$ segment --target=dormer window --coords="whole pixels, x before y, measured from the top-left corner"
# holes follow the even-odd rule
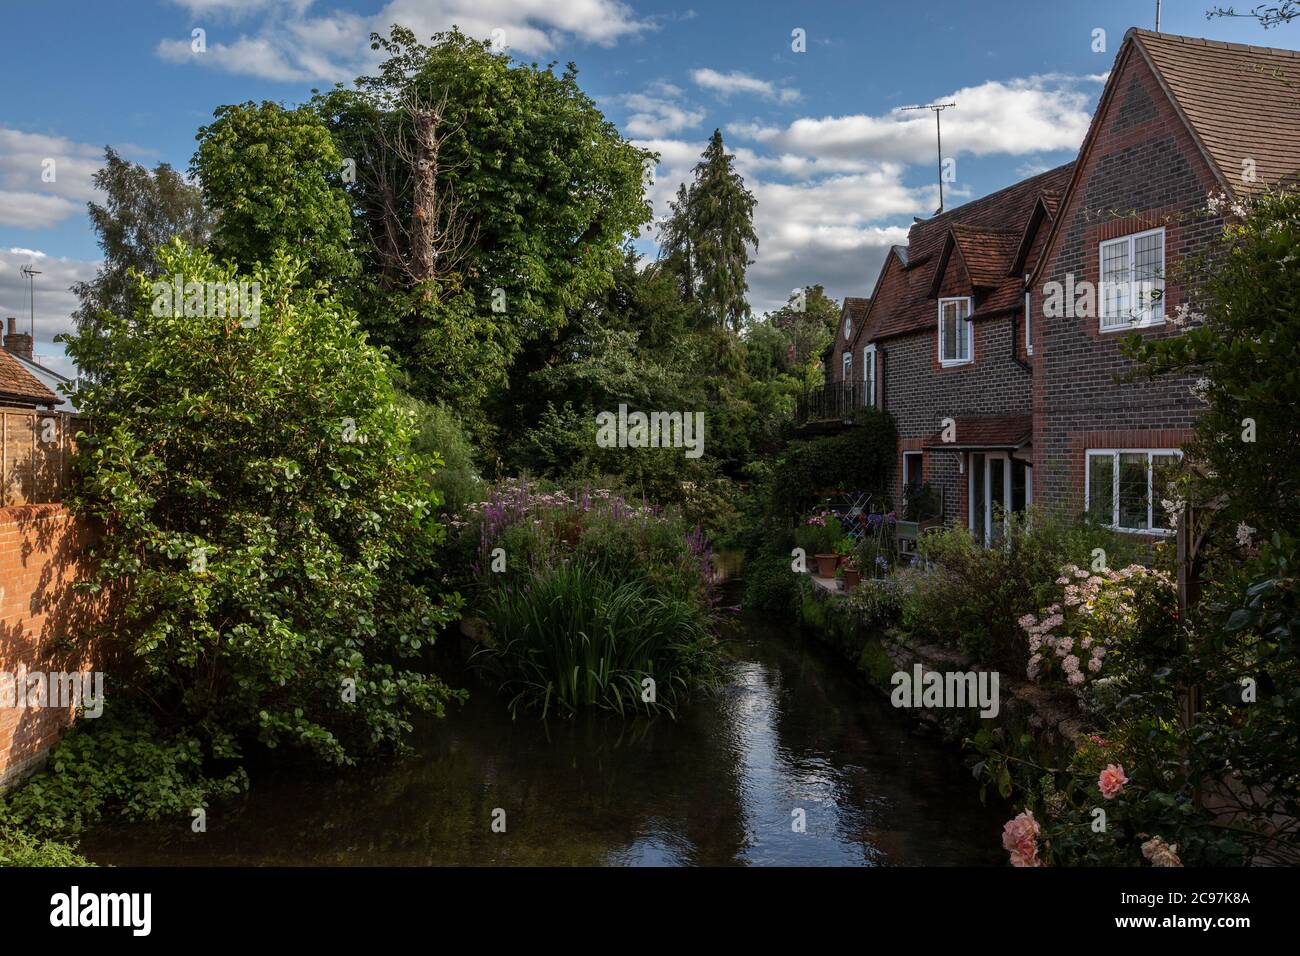
[[[972,324],[970,318],[972,307],[972,300],[969,296],[960,298],[943,298],[939,300],[938,311],[938,341],[940,365],[946,367],[969,363],[972,361]]]

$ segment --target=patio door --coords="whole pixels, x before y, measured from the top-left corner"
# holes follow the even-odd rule
[[[989,452],[971,453],[968,480],[969,526],[976,540],[988,547],[1001,537],[1005,527],[1005,515],[1010,512],[1023,510],[1032,502],[1032,466],[1020,459],[1014,458],[1007,452]]]

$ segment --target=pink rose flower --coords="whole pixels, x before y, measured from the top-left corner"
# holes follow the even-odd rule
[[[1115,797],[1129,781],[1124,772],[1122,765],[1108,764],[1099,776],[1098,785],[1101,792],[1105,799],[1109,800]]]
[[[1015,867],[1039,867],[1043,864],[1038,858],[1038,848],[1037,841],[1040,829],[1030,810],[1026,810],[1004,825],[1002,845],[1009,853],[1011,865]]]

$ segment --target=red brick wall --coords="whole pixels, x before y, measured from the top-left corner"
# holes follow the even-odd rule
[[[30,671],[85,672],[91,669],[91,655],[87,639],[89,628],[102,612],[104,600],[73,591],[72,584],[88,575],[86,547],[94,535],[88,525],[74,518],[59,504],[0,507],[0,670],[15,675],[23,664]],[[37,767],[72,716],[71,709],[11,707],[0,705],[0,787],[9,784]],[[106,696],[112,690],[105,681]]]
[[[1135,53],[1116,66],[1112,94],[1095,121],[1095,136],[1078,162],[1078,183],[1068,202],[1058,212],[1058,225],[1033,289],[1034,355],[1034,496],[1037,503],[1075,514],[1084,510],[1082,474],[1086,447],[1113,446],[1119,434],[1146,435],[1144,442],[1123,442],[1129,447],[1171,447],[1179,443],[1167,439],[1188,434],[1202,407],[1190,392],[1193,376],[1169,376],[1154,380],[1124,380],[1133,367],[1119,346],[1126,333],[1100,333],[1098,317],[1044,316],[1044,287],[1048,282],[1098,281],[1100,241],[1159,226],[1165,226],[1166,324],[1141,330],[1144,337],[1176,334],[1170,318],[1187,296],[1186,277],[1179,275],[1179,264],[1221,232],[1224,222],[1201,215],[1208,194],[1218,189],[1215,177],[1144,60]]]

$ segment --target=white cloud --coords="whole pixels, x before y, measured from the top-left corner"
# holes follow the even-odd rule
[[[639,138],[660,138],[697,126],[704,119],[705,113],[702,109],[690,107],[680,102],[681,89],[671,84],[661,82],[653,84],[644,92],[627,94],[620,98],[620,102],[631,112],[622,128],[626,135]]]
[[[374,67],[380,56],[369,48],[370,32],[386,33],[397,22],[412,29],[420,40],[456,25],[469,36],[502,41],[505,48],[535,55],[552,53],[564,38],[607,46],[655,26],[651,21],[637,18],[631,8],[618,0],[389,0],[378,13],[366,17],[342,10],[314,15],[307,12],[308,2],[291,3],[287,10],[258,0],[178,0],[197,15],[205,10],[241,14],[266,10],[266,17],[251,33],[228,37],[219,26],[206,29],[205,52],[193,52],[190,38],[160,40],[155,53],[169,62],[191,62],[229,72],[288,82],[331,82],[348,80]]]
[[[1095,78],[1045,75],[1006,81],[991,81],[954,91],[941,99],[958,103],[956,108],[943,112],[944,155],[1028,154],[1077,148],[1087,131],[1093,94],[1078,87],[1096,82]],[[928,161],[933,157],[935,126],[933,115],[928,111],[896,112],[880,115],[856,115],[799,118],[784,128],[755,124],[736,124],[729,129],[779,152],[825,159],[870,157],[877,160]]]
[[[93,279],[100,262],[54,257],[37,250],[10,248],[0,250],[0,320],[7,328],[7,316],[17,317],[20,330],[27,331],[30,313],[28,283],[18,270],[24,265],[31,264],[42,273],[35,277],[35,303],[36,353],[43,363],[65,374],[72,374],[72,366],[64,356],[62,345],[53,342],[54,335],[73,331],[71,314],[79,302],[69,289],[73,282]]]
[[[61,136],[27,132],[7,127],[0,127],[0,224],[25,228],[40,228],[52,226],[85,210],[84,202],[97,196],[91,177],[102,164],[102,150],[98,147],[76,142]]]
[[[827,175],[837,164],[808,162],[798,157],[770,157],[742,148],[734,149],[737,169],[756,198],[754,227],[759,239],[758,253],[748,272],[749,299],[755,315],[781,307],[793,288],[820,282],[831,296],[869,295],[889,245],[906,241],[907,227],[887,225],[889,218],[930,212],[936,201],[934,187],[911,189],[902,184],[904,167],[902,163],[861,161],[851,165],[851,171]],[[663,218],[679,184],[687,180],[706,143],[673,139],[636,140],[637,145],[660,153],[660,162],[650,194],[656,217]],[[803,181],[788,183],[764,179],[765,173],[808,175]]]
[[[714,92],[725,98],[738,93],[758,95],[766,99],[787,103],[797,101],[800,97],[799,91],[791,88],[781,88],[770,82],[739,71],[724,73],[708,68],[695,69],[691,74],[693,80],[697,85]]]

